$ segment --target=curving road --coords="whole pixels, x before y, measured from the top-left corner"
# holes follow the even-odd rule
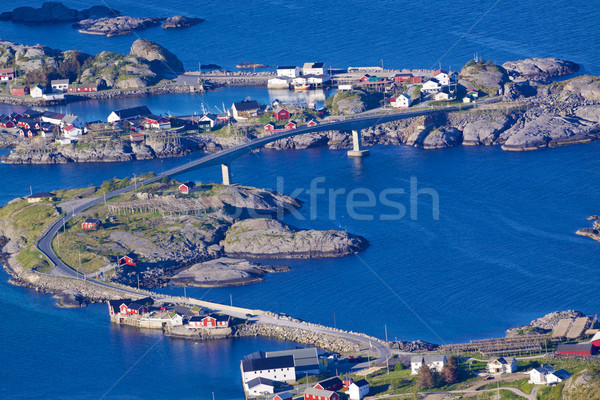
[[[159,180],[166,176],[174,176],[191,170],[219,164],[226,164],[246,153],[278,140],[303,134],[317,132],[336,130],[347,131],[364,129],[368,127],[388,122],[425,115],[439,111],[440,109],[422,109],[424,110],[397,112],[375,115],[371,112],[341,121],[323,123],[313,127],[304,127],[257,138],[245,143],[211,154],[203,156],[195,160],[140,181],[140,185],[150,184]],[[104,197],[97,197],[82,202],[51,225],[38,242],[37,247],[50,261],[55,267],[52,274],[68,278],[82,278],[81,274],[67,265],[57,256],[52,247],[52,240],[67,221],[77,214],[104,201]],[[380,354],[375,364],[381,364],[391,356],[392,352],[388,346],[378,342],[372,342],[359,335],[335,331],[336,335],[360,342],[374,348]],[[260,313],[258,319],[262,322],[273,323],[307,330],[307,326],[295,322],[276,319]],[[141,295],[135,288],[128,289],[112,285],[96,279],[87,279],[90,283],[120,291],[126,296]],[[222,311],[228,314],[244,318],[247,310],[240,308],[234,308],[213,303],[203,302],[210,305],[209,308]],[[133,190],[137,186],[133,184],[106,194],[106,200]],[[441,109],[444,111],[452,111],[465,110],[476,106],[476,104],[467,104]],[[309,329],[316,332],[333,333],[325,328],[311,325]],[[498,97],[480,101],[479,104],[495,102],[500,100]]]

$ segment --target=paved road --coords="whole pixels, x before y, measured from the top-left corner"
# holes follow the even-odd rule
[[[412,111],[394,112],[376,115],[371,112],[341,121],[323,123],[313,127],[303,127],[293,130],[280,132],[270,135],[254,139],[249,142],[211,154],[203,156],[195,160],[140,181],[137,185],[144,185],[158,181],[167,176],[174,176],[195,169],[220,164],[225,164],[244,154],[274,141],[307,133],[335,130],[349,131],[362,129],[382,123],[426,115],[440,110],[438,108]],[[81,278],[81,274],[67,265],[57,256],[52,247],[52,240],[65,223],[75,215],[109,199],[133,190],[137,186],[133,184],[126,187],[107,193],[106,196],[92,198],[79,204],[54,223],[39,240],[37,247],[55,266],[52,274],[69,278]],[[376,363],[380,364],[393,354],[389,347],[377,342],[369,343],[362,336],[342,333],[337,333],[339,336],[354,340],[358,340],[369,346],[373,346],[380,353]],[[121,291],[127,296],[140,294],[134,289],[127,289],[119,287],[94,279],[88,279],[90,283]],[[265,315],[260,315],[259,320],[263,322],[275,323],[281,325],[306,328],[290,321],[279,320]],[[466,110],[477,105],[475,104],[467,104],[466,105],[447,107],[442,110],[446,111]],[[230,310],[226,313],[240,317],[245,318],[244,308],[239,311]],[[499,101],[498,97],[478,102],[481,104]],[[320,327],[312,327],[312,331],[332,332]],[[218,309],[217,305],[212,302],[210,308]],[[244,315],[234,315],[241,313]]]

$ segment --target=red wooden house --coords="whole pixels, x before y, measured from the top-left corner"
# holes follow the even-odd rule
[[[344,390],[348,390],[350,386],[354,381],[353,378],[349,377],[349,378],[344,379],[343,384],[343,388]]]
[[[145,134],[141,133],[133,133],[135,134],[130,134],[130,141],[134,143],[136,143],[143,142],[145,139]]]
[[[414,76],[410,78],[409,81],[410,84],[421,84],[422,82],[422,77],[420,76]]]
[[[600,332],[597,332],[592,338],[592,343],[596,348],[600,348]]]
[[[363,75],[360,79],[360,82],[368,82],[370,77],[370,75],[368,74]]]
[[[268,122],[264,127],[264,131],[267,132],[272,132],[276,130],[277,128],[275,124],[271,122]]]
[[[111,315],[127,315],[127,305],[131,303],[131,299],[122,299],[120,300],[110,300],[108,301],[109,313]]]
[[[581,343],[579,344],[561,344],[557,346],[556,354],[570,356],[591,356],[593,352],[594,348],[593,343]]]
[[[36,121],[29,119],[27,119],[23,118],[25,119],[20,119],[17,124],[17,126],[22,128],[29,129],[35,129],[37,124]]]
[[[138,262],[138,258],[136,254],[132,252],[131,252],[126,255],[120,258],[119,260],[119,264],[122,265],[132,266],[136,266]]]
[[[143,304],[135,302],[131,303],[127,306],[127,314],[130,315],[139,315],[144,314],[148,312],[148,308]]]
[[[102,222],[98,219],[92,218],[87,218],[82,224],[82,229],[93,230],[100,228],[102,226]]]
[[[279,107],[274,110],[274,118],[278,120],[290,119],[290,113],[286,109]]]
[[[194,316],[189,320],[189,324],[192,326],[208,328],[216,328],[229,327],[231,320],[231,316],[227,316],[212,314],[204,316]]]
[[[285,130],[292,130],[297,128],[297,123],[294,121],[289,121],[285,126]]]
[[[339,394],[333,391],[324,390],[320,389],[312,388],[307,388],[304,393],[304,400],[339,400]]]
[[[308,128],[309,127],[313,127],[318,125],[318,122],[316,120],[313,119],[311,120],[307,123]]]
[[[94,92],[98,91],[98,86],[93,84],[85,84],[81,85],[73,84],[69,86],[68,91],[69,92]]]
[[[314,385],[314,388],[319,389],[331,391],[336,391],[340,389],[344,386],[343,382],[340,378],[336,377],[334,377],[321,381]]]
[[[191,182],[185,182],[187,183],[183,183],[179,186],[179,190],[181,194],[188,194],[192,192],[193,191],[195,187],[195,183]]]
[[[8,120],[1,120],[0,123],[0,127],[6,128],[10,128],[14,127],[14,123],[12,121]]]
[[[274,396],[272,400],[292,400],[293,396],[288,392],[282,392],[284,393],[279,393]]]
[[[29,95],[30,91],[28,86],[23,86],[25,87],[13,87],[9,90],[11,90],[11,95]]]
[[[38,136],[38,132],[34,130],[30,130],[32,129],[28,130],[27,131],[27,136],[28,138],[32,138],[36,136]]]

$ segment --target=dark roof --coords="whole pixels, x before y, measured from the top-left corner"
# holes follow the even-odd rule
[[[139,106],[135,107],[124,109],[113,111],[118,116],[122,119],[131,118],[131,117],[151,115],[153,114],[150,111],[147,106]]]
[[[127,305],[131,303],[131,299],[122,299],[118,300],[109,300],[109,307],[112,307],[114,313],[115,311],[116,313],[117,308],[118,310],[122,304],[123,304]]]
[[[204,318],[204,316],[197,315],[193,315],[189,320],[189,322],[201,322]]]
[[[88,223],[100,223],[102,222],[98,219],[94,218],[88,218],[83,222]]]
[[[343,383],[339,377],[334,377],[318,382],[323,388],[325,388],[338,385],[338,386],[343,385]]]
[[[133,252],[129,252],[129,253],[122,257],[121,258],[126,257],[133,258],[131,259],[136,259],[137,257],[137,255]]]
[[[140,303],[146,305],[146,304],[150,304],[150,305],[154,304],[154,300],[153,298],[148,296],[144,298],[136,300],[137,303]]]
[[[69,83],[69,79],[57,79],[55,80],[51,80],[51,85],[58,84],[67,84]]]
[[[53,197],[54,195],[53,193],[45,192],[37,192],[39,193],[34,193],[27,197],[32,198],[42,198]]]
[[[145,304],[138,303],[137,301],[135,302],[133,302],[128,305],[128,308],[136,310],[141,308],[146,306],[145,305]]]
[[[62,120],[65,116],[65,114],[52,112],[50,111],[46,111],[42,113],[42,117],[50,118],[55,119]]]
[[[368,386],[369,384],[367,380],[363,379],[360,380],[353,383],[360,387]]]
[[[279,66],[277,67],[278,71],[280,69],[294,69],[298,67],[295,66]]]
[[[552,374],[556,376],[562,380],[564,380],[568,379],[571,375],[569,372],[564,369],[559,369],[561,370],[555,371]]]
[[[34,125],[38,122],[31,118],[23,118],[19,120],[19,122],[24,123],[26,123],[30,125]]]
[[[212,314],[212,313],[205,317],[211,317],[218,321],[229,321],[229,318],[231,318],[227,315],[222,315]]]
[[[593,347],[593,343],[581,343],[577,344],[559,344],[557,348],[557,352],[568,351],[591,351]]]
[[[287,368],[294,367],[294,361],[293,356],[282,356],[280,357],[264,358],[246,359],[242,360],[242,368],[244,372],[265,370],[272,369]]]
[[[245,100],[247,101],[238,102],[234,103],[234,106],[237,111],[247,111],[256,109],[260,108],[260,104],[257,101],[253,100]]]
[[[314,63],[309,63],[313,65],[310,66],[310,68],[323,68],[324,66],[324,62],[316,62]]]
[[[272,386],[274,385],[272,380],[262,377],[257,377],[247,382],[248,387],[251,388],[255,387],[261,384]]]

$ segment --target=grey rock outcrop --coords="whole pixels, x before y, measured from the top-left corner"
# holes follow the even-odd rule
[[[353,235],[346,232],[331,230],[327,231],[305,230],[298,230],[275,220],[257,218],[239,221],[231,226],[221,244],[226,254],[233,256],[248,257],[281,258],[303,258],[326,257],[338,257],[356,253],[364,249],[368,246],[367,240],[359,236]]]
[[[182,62],[172,53],[157,43],[143,39],[138,39],[132,44],[130,54],[132,55],[149,61],[152,71],[162,76],[167,77],[174,78],[185,71]]]
[[[121,16],[96,19],[85,19],[73,25],[73,27],[79,29],[80,33],[99,35],[110,37],[130,34],[134,31],[140,30],[160,25],[164,19],[160,17],[146,17],[142,18],[138,17]]]
[[[463,86],[468,90],[474,89],[489,95],[496,95],[508,80],[508,76],[503,68],[497,66],[491,63],[476,63],[471,61],[462,68],[459,75],[459,84]]]
[[[561,145],[578,143],[591,140],[590,135],[598,131],[599,127],[596,125],[587,124],[576,118],[570,118],[555,114],[543,114],[530,119],[526,117],[500,135],[508,138],[501,147],[505,150],[530,150]]]
[[[205,21],[200,18],[181,16],[183,15],[178,15],[171,17],[167,18],[163,23],[162,28],[165,29],[175,29],[189,27]]]
[[[494,144],[499,135],[510,126],[511,119],[507,116],[504,115],[492,120],[480,120],[468,123],[463,130],[463,145],[490,145]]]
[[[448,147],[455,146],[461,143],[462,139],[462,132],[456,128],[452,127],[442,127],[432,131],[432,132],[427,135],[423,141],[422,145],[424,149],[436,149]]]
[[[554,58],[530,58],[522,60],[505,62],[502,66],[512,78],[526,79],[543,82],[548,80],[550,78],[571,74],[579,70],[579,65],[571,61]]]

